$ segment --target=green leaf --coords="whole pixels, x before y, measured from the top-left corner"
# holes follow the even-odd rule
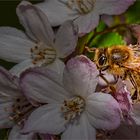
[[[106,24],[102,21],[100,21],[98,26],[96,28],[96,32],[100,32],[104,30],[106,28]]]
[[[122,36],[115,32],[111,32],[106,34],[100,35],[99,35],[93,39],[93,40],[90,46],[95,47],[109,47],[113,45],[125,45],[126,44],[122,37]]]

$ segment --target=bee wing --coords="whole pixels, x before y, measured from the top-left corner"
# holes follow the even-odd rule
[[[134,45],[130,45],[127,47],[131,48],[134,53],[135,58],[136,57],[140,57],[140,45],[138,44]]]
[[[131,70],[135,71],[140,73],[140,58],[134,58],[131,62],[125,63],[123,66],[128,69]]]

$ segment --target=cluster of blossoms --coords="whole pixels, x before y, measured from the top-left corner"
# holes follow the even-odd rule
[[[127,81],[119,79],[116,80],[114,76],[104,73],[110,83],[117,82],[115,85],[115,89],[113,95],[110,93],[104,80],[99,77],[99,71],[94,63],[84,55],[79,55],[73,56],[71,54],[76,52],[76,48],[79,38],[87,33],[91,32],[98,24],[99,20],[99,16],[104,14],[111,15],[117,15],[123,13],[129,6],[133,4],[135,0],[45,0],[47,1],[34,5],[29,2],[23,0],[17,7],[17,14],[21,23],[25,29],[25,33],[15,28],[9,27],[0,27],[0,58],[7,61],[17,63],[10,71],[0,67],[0,128],[12,128],[9,134],[9,140],[25,140],[36,139],[55,140],[59,139],[66,140],[95,140],[103,136],[104,139],[108,138],[115,137],[115,133],[129,125],[135,128],[140,124],[140,120],[139,103],[133,103],[132,99],[131,99]],[[58,30],[53,30],[53,26],[59,26]],[[112,134],[108,137],[107,133]]]

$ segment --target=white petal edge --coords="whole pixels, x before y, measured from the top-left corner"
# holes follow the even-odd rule
[[[14,75],[19,77],[22,72],[29,68],[35,67],[35,65],[33,64],[31,59],[27,59],[21,62],[22,63],[17,64],[10,69],[9,71]]]

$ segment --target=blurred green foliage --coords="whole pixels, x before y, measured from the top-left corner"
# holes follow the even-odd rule
[[[95,39],[91,42],[91,46],[94,47],[109,47],[113,45],[125,45],[126,44],[125,41],[124,41],[122,36],[115,32],[112,32],[108,33],[101,35],[96,36]]]
[[[137,0],[134,5],[133,5],[129,8],[125,14],[126,22],[130,24],[140,23],[140,0]]]

